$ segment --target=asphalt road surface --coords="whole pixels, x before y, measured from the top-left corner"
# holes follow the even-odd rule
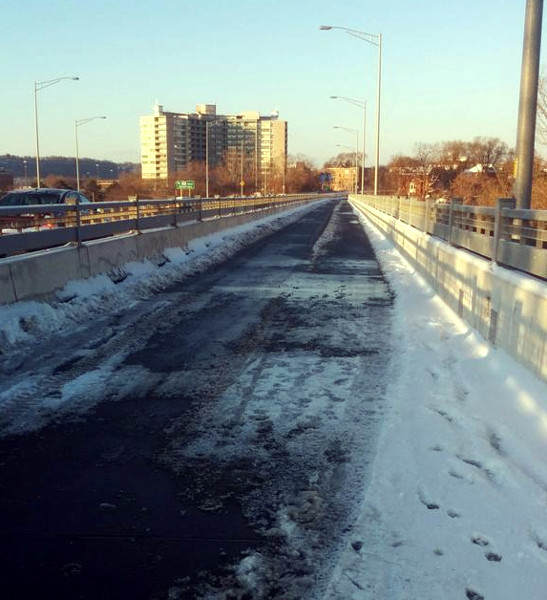
[[[40,374],[40,383],[0,416],[0,533],[1,597],[7,600],[70,599],[319,599],[342,547],[360,543],[351,537],[351,525],[364,492],[380,426],[391,346],[392,295],[376,261],[370,243],[347,202],[330,201],[314,207],[293,224],[243,250],[227,262],[190,277],[119,314],[108,315],[18,355],[17,360],[1,357],[3,386],[16,386]],[[15,434],[9,429],[11,420],[28,421],[28,432]],[[28,410],[36,396],[48,397],[47,410]],[[74,402],[58,402],[72,388]]]

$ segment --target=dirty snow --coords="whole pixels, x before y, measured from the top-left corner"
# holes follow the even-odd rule
[[[387,240],[369,225],[364,224],[396,296],[395,336],[399,341],[386,396],[387,407],[371,480],[359,502],[358,517],[348,536],[341,556],[333,557],[333,574],[322,599],[367,600],[466,600],[544,600],[547,596],[547,462],[547,386],[500,350],[494,349],[449,310],[422,279],[408,266]],[[128,266],[117,284],[105,276],[68,284],[56,303],[24,302],[0,308],[0,348],[5,355],[20,353],[35,342],[82,323],[96,315],[138,304],[172,280],[231,256],[240,246],[280,225],[280,217],[274,217],[192,242],[186,250],[165,251],[168,262],[160,267],[150,261]],[[60,397],[47,399],[48,406],[36,406],[36,413],[81,400],[83,390],[96,398],[102,394],[102,373],[97,371],[65,384]],[[237,567],[237,576],[251,588],[260,585],[260,554],[247,555]],[[0,392],[0,412],[22,393],[33,395],[33,380],[27,380]],[[293,210],[286,219],[296,218],[305,208]],[[272,384],[283,385],[272,371]],[[310,412],[320,400],[319,396],[310,403]]]

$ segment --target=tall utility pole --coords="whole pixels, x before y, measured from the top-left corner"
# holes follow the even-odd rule
[[[517,208],[529,209],[531,205],[531,199],[536,121],[541,40],[543,0],[527,0],[526,7],[519,106],[516,151],[516,177],[513,189]]]
[[[382,73],[382,34],[371,34],[360,31],[337,26],[323,25],[318,28],[323,31],[337,29],[344,31],[347,34],[367,42],[378,47],[378,64],[377,87],[376,125],[376,138],[375,161],[374,190],[374,195],[378,195],[379,165],[380,128],[381,85]]]

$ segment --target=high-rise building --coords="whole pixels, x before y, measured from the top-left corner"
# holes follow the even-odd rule
[[[206,104],[197,104],[195,113],[177,113],[164,111],[163,106],[156,104],[152,115],[140,117],[141,161],[143,179],[167,180],[192,162],[208,162],[210,168],[223,164],[230,170],[252,183],[255,190],[271,191],[274,178],[284,180],[287,155],[287,122],[279,120],[278,112],[265,116],[255,111],[248,111],[233,115],[216,115],[216,105]]]

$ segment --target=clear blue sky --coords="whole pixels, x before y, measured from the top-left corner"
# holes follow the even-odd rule
[[[34,155],[33,82],[74,75],[81,77],[79,82],[64,82],[39,92],[40,146],[42,156],[57,155],[74,156],[74,119],[105,114],[108,118],[79,127],[80,156],[103,159],[140,161],[138,116],[150,113],[156,99],[172,112],[192,112],[197,103],[216,103],[218,112],[226,114],[255,109],[265,114],[277,109],[289,125],[289,153],[306,155],[318,164],[344,150],[336,144],[355,146],[355,135],[333,127],[361,128],[362,111],[343,101],[330,99],[331,94],[368,101],[367,161],[374,160],[377,48],[337,30],[318,31],[322,23],[383,35],[383,63],[381,161],[386,162],[396,153],[412,154],[416,143],[459,139],[470,140],[476,136],[498,137],[515,146],[525,1],[472,0],[442,3],[425,0],[337,0],[154,0],[55,0],[3,0],[1,8],[3,63],[0,102],[0,154]]]

